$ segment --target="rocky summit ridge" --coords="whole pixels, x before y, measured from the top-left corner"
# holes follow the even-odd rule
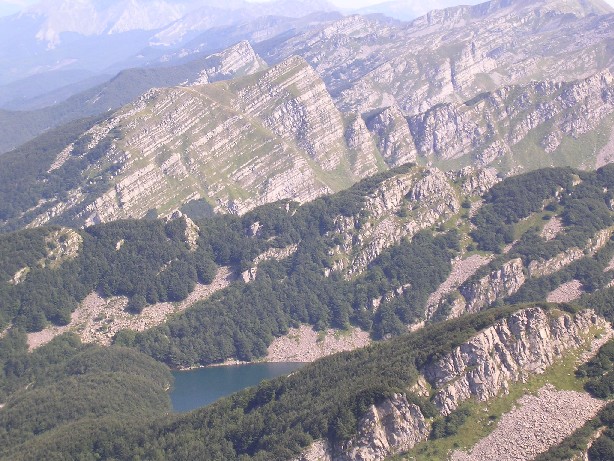
[[[206,199],[217,211],[241,213],[261,204],[287,198],[303,201],[349,186],[357,180],[383,169],[385,165],[362,119],[348,118],[337,109],[318,74],[300,57],[292,57],[265,71],[231,81],[203,85],[198,81],[190,86],[152,90],[105,121],[96,125],[58,155],[53,168],[62,168],[63,163],[75,157],[82,158],[99,151],[99,159],[87,167],[83,174],[92,183],[107,184],[98,196],[84,193],[85,183],[69,191],[67,201],[59,202],[31,223],[39,224],[67,217],[75,224],[86,225],[129,217],[142,217],[152,208],[166,215],[191,200]],[[244,60],[231,62],[220,60],[220,66],[205,71],[207,80],[219,73],[241,70]],[[243,43],[232,56],[251,56],[251,48]],[[259,61],[247,59],[249,70]]]

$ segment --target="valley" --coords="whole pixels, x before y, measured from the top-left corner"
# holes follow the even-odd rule
[[[81,2],[78,9],[61,0],[50,0],[0,19],[0,36],[30,50],[23,55],[0,44],[0,62],[11,62],[14,77],[0,70],[0,460],[90,460],[335,461],[468,460],[602,461],[614,458],[614,110],[614,8],[601,0],[492,0],[416,13],[423,5],[393,2],[350,11],[326,2],[279,0],[256,4],[239,1]],[[101,50],[98,64],[82,51],[95,44]],[[52,69],[46,66],[70,54],[72,60]]]

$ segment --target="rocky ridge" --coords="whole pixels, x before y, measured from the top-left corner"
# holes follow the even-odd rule
[[[350,16],[291,38],[268,52],[267,59],[277,61],[293,54],[302,55],[323,78],[342,111],[362,114],[376,136],[380,153],[394,163],[397,157],[404,159],[425,158],[448,168],[478,162],[483,165],[492,164],[505,171],[518,167],[531,168],[575,162],[574,166],[592,167],[603,154],[612,126],[612,78],[610,73],[614,60],[608,44],[612,37],[614,15],[608,6],[599,2],[540,0],[521,2],[503,2],[495,0],[477,6],[450,8],[432,12],[404,26],[376,17]],[[537,165],[521,154],[530,149],[541,157]],[[590,147],[574,141],[582,137],[591,140]],[[573,157],[568,154],[571,145],[583,155]]]
[[[575,315],[548,312],[538,308],[525,308],[497,322],[439,359],[426,365],[421,373],[433,390],[433,401],[443,415],[449,414],[463,401],[471,397],[481,400],[488,400],[505,391],[511,383],[525,379],[529,373],[542,373],[567,351],[586,345],[587,331],[612,328],[609,324],[589,311],[584,311]],[[418,407],[410,402],[404,394],[396,394],[377,405],[373,405],[359,422],[357,435],[347,442],[334,444],[325,440],[316,442],[294,461],[377,461],[407,450],[427,439],[430,431],[428,422]]]
[[[410,238],[419,231],[432,226],[458,212],[460,208],[459,196],[450,181],[443,172],[435,168],[427,168],[417,167],[404,174],[397,175],[383,182],[367,199],[363,208],[362,216],[340,217],[336,220],[334,234],[339,235],[342,241],[331,253],[335,261],[333,269],[349,275],[359,272],[378,256],[382,250],[397,243],[403,238]]]
[[[461,402],[472,396],[482,401],[488,400],[508,388],[509,384],[526,379],[529,374],[541,373],[567,350],[576,348],[585,343],[587,333],[593,329],[607,329],[611,328],[606,322],[590,311],[584,311],[574,316],[565,313],[555,316],[537,308],[529,308],[512,315],[507,319],[498,322],[442,358],[427,366],[423,371],[425,377],[435,390],[433,402],[443,414],[448,414],[458,407]]]
[[[110,146],[101,158],[82,172],[89,182],[68,192],[68,200],[59,202],[48,211],[35,217],[31,223],[37,225],[67,217],[76,225],[86,225],[129,217],[141,217],[154,208],[164,217],[190,200],[205,199],[221,212],[242,213],[258,205],[286,198],[305,201],[342,188],[385,167],[362,120],[356,117],[348,130],[345,125],[348,119],[336,109],[321,79],[301,58],[293,57],[261,73],[224,83],[151,90],[134,103],[125,107],[105,122],[96,125],[82,136],[85,148],[82,152],[69,147],[59,155],[63,158],[82,157],[103,146],[100,141],[106,140]],[[89,184],[108,184],[106,191],[88,196]],[[237,53],[249,47],[239,44]]]
[[[248,41],[244,40],[218,53],[207,56],[202,64],[203,68],[196,79],[190,84],[195,85],[200,85],[221,80],[226,80],[252,74],[260,71],[266,68],[267,64],[256,53]]]
[[[453,299],[449,304],[450,310],[447,318],[455,318],[467,313],[475,313],[517,292],[528,278],[534,278],[550,275],[568,266],[573,262],[588,256],[594,256],[608,241],[614,231],[612,227],[597,232],[595,236],[589,240],[584,248],[569,248],[563,252],[547,260],[531,260],[527,267],[520,258],[515,258],[505,262],[502,266],[478,280],[471,280],[460,285],[454,293]],[[553,292],[554,300],[560,299],[559,296],[574,296],[579,293],[577,286],[573,285],[575,288],[570,291],[567,286],[562,287],[562,292]],[[433,315],[447,301],[440,295],[437,305],[430,303],[428,311]],[[451,289],[445,292],[450,293]]]

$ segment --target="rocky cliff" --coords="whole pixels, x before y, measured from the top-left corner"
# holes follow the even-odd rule
[[[542,1],[504,2],[494,0],[477,6],[451,8],[432,12],[408,25],[400,25],[382,19],[351,16],[291,38],[268,52],[268,59],[275,61],[296,53],[304,57],[323,78],[343,112],[362,113],[377,139],[380,152],[394,163],[397,157],[410,160],[416,156],[438,161],[444,167],[468,165],[476,161],[483,165],[493,163],[504,171],[555,165],[594,166],[598,152],[605,148],[612,129],[612,78],[609,71],[614,63],[614,57],[608,44],[612,37],[614,15],[607,5],[595,2],[546,0]],[[408,118],[411,133],[407,133],[403,117]],[[527,151],[540,158],[527,158]]]
[[[348,186],[360,178],[386,167],[361,117],[348,118],[337,110],[321,79],[303,59],[294,57],[261,73],[224,83],[151,90],[134,103],[127,106],[106,121],[96,125],[59,155],[54,168],[61,168],[64,162],[72,158],[99,157],[82,172],[84,182],[67,193],[68,200],[58,201],[49,211],[34,217],[32,223],[37,225],[59,219],[68,219],[75,225],[85,225],[128,217],[143,217],[151,208],[166,216],[190,200],[205,199],[220,212],[241,213],[261,204],[287,198],[304,201]],[[239,44],[221,63],[216,72],[227,72],[246,62],[254,64],[254,59],[240,60],[243,55],[254,56],[246,44]]]
[[[614,112],[614,79],[608,70],[588,78],[564,84],[550,81],[532,83],[526,86],[502,88],[492,93],[485,94],[462,105],[444,104],[436,106],[425,113],[414,116],[409,119],[410,128],[418,150],[424,156],[445,159],[452,159],[471,153],[476,161],[482,164],[501,163],[501,157],[510,156],[531,150],[544,152],[541,162],[559,163],[567,144],[593,131]],[[594,147],[591,157],[579,156],[579,165],[591,166],[595,164],[597,152],[604,147],[605,141]]]
[[[357,435],[349,441],[339,444],[332,444],[327,441],[317,441],[308,450],[292,461],[370,461],[383,460],[393,454],[409,450],[418,443],[427,439],[430,427],[418,406],[409,402],[404,394],[396,394],[378,405],[373,405],[359,422]]]
[[[448,414],[458,407],[459,403],[471,397],[475,397],[480,400],[487,400],[506,390],[511,383],[525,379],[531,374],[541,373],[567,350],[578,347],[586,341],[587,335],[591,328],[608,329],[606,322],[590,311],[584,311],[574,316],[564,313],[554,315],[537,308],[529,308],[518,312],[488,328],[434,363],[429,364],[423,371],[425,377],[435,390],[433,401],[443,414]]]
[[[267,67],[266,63],[256,53],[248,41],[244,40],[220,52],[206,57],[200,65],[202,68],[198,76],[192,84],[197,85],[204,84],[221,80],[226,80],[252,74],[262,70]]]
[[[512,383],[526,379],[531,374],[542,373],[568,351],[579,348],[590,341],[590,331],[612,328],[606,321],[586,310],[575,315],[533,307],[521,310],[493,324],[450,352],[426,365],[422,371],[423,388],[432,387],[432,401],[443,415],[449,414],[457,408],[460,403],[470,398],[476,398],[483,401],[489,400],[506,391]],[[378,405],[372,405],[359,422],[357,435],[345,443],[316,442],[295,461],[378,461],[411,448],[421,441],[427,440],[430,432],[429,424],[418,407],[410,403],[405,394],[396,394]]]
[[[456,191],[451,180],[441,171],[435,168],[414,167],[407,173],[398,175],[386,180],[372,193],[368,196],[360,213],[351,217],[340,217],[335,221],[336,228],[333,233],[339,236],[341,243],[331,252],[335,261],[334,270],[340,271],[348,275],[359,272],[378,256],[382,250],[395,244],[405,237],[410,238],[421,230],[442,222],[460,210],[460,196]]]
[[[394,105],[383,110],[370,118],[368,122],[368,127],[376,136],[379,149],[382,155],[390,165],[396,166],[416,160],[417,151],[407,122],[399,108]]]
[[[362,37],[341,27],[335,29],[335,37],[345,51],[349,68],[361,66],[364,72],[340,93],[339,102],[344,109],[364,112],[375,108],[389,106],[393,100],[408,115],[415,115],[438,104],[466,100],[501,86],[527,83],[532,80],[549,80],[566,81],[585,78],[609,67],[612,62],[612,54],[606,51],[613,19],[609,8],[598,8],[590,2],[576,1],[564,2],[546,1],[509,2],[492,1],[473,7],[461,7],[435,11],[415,20],[410,26],[398,27],[388,24],[378,24],[375,18],[363,26],[366,33]],[[331,50],[332,45],[317,40],[312,50],[304,56],[311,62],[323,56],[340,55],[342,50]],[[345,44],[349,34],[354,49],[359,43],[364,51],[359,63]],[[326,68],[318,68],[333,88],[337,83],[338,75]],[[582,41],[572,40],[580,32],[584,35]],[[606,64],[600,59],[604,51],[608,57]],[[349,72],[343,75],[348,81],[354,73]],[[545,48],[538,45],[546,42],[554,45]]]
[[[524,266],[521,259],[517,258],[509,261],[502,265],[501,268],[475,282],[471,282],[460,287],[459,291],[463,297],[465,302],[460,299],[462,308],[457,310],[453,309],[450,315],[455,317],[467,312],[474,313],[491,304],[496,300],[501,299],[514,293],[524,284],[526,277],[524,273]]]

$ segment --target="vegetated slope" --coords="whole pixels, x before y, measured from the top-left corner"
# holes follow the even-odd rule
[[[48,221],[78,225],[95,223],[130,217],[144,217],[152,208],[167,216],[191,200],[203,199],[218,210],[242,212],[261,204],[285,198],[305,201],[326,193],[347,187],[356,181],[385,167],[362,119],[342,115],[336,108],[317,74],[301,58],[291,58],[265,72],[224,83],[151,90],[139,99],[90,129],[57,151],[57,157],[38,182],[44,184],[59,177],[64,188],[58,193],[44,195],[36,190],[23,192],[22,201],[16,202],[7,192],[6,201],[9,210],[2,213],[9,228],[26,219],[30,225],[39,225]]]
[[[398,335],[413,326],[484,309],[503,300],[540,301],[564,283],[577,279],[585,292],[600,296],[612,279],[611,208],[612,166],[590,173],[564,169],[543,170],[507,179],[492,188],[496,178],[483,171],[469,169],[447,175],[436,169],[406,166],[366,179],[346,191],[301,205],[285,202],[260,207],[242,216],[217,216],[194,222],[184,218],[167,221],[124,221],[89,227],[82,231],[52,228],[16,232],[2,237],[3,271],[1,289],[3,323],[37,332],[49,323],[68,325],[71,313],[90,292],[129,297],[128,309],[137,314],[158,301],[179,301],[186,298],[197,282],[211,283],[218,266],[230,266],[241,278],[222,291],[155,328],[138,334],[128,330],[119,333],[115,342],[135,347],[173,366],[208,364],[231,358],[250,360],[263,356],[274,337],[285,334],[290,326],[306,323],[320,330],[358,325],[378,339]],[[511,243],[515,243],[467,280],[453,284],[433,302],[429,297],[444,284],[457,260],[469,258],[477,248],[494,256]],[[561,221],[562,232],[548,241],[541,235],[544,217]],[[276,248],[285,254],[282,260],[261,257]],[[599,310],[611,320],[611,309]],[[480,195],[486,202],[478,211]]]
[[[468,394],[461,401],[472,396],[484,400],[492,398],[504,387],[520,379],[525,368],[546,370],[567,351],[573,351],[585,344],[584,328],[602,329],[605,325],[591,314],[561,312],[554,306],[525,306],[491,310],[429,327],[423,330],[359,350],[322,359],[297,371],[290,376],[269,381],[189,414],[136,422],[130,419],[106,418],[103,425],[83,421],[45,433],[21,446],[3,446],[2,455],[8,459],[34,459],[43,453],[47,456],[98,456],[104,458],[191,459],[198,458],[216,460],[251,459],[272,460],[305,459],[297,456],[314,442],[323,449],[319,459],[382,459],[429,438],[431,429],[443,422],[451,427],[450,419],[440,415],[456,415],[455,410],[444,410],[437,399],[451,384],[466,382],[463,373],[472,376],[495,367],[500,353],[507,354],[508,366],[515,365],[497,380],[486,381],[480,386],[467,386]],[[469,351],[456,379],[453,374],[439,374],[435,379],[429,372],[451,358],[459,348]],[[491,355],[487,339],[500,333],[501,349]],[[426,376],[433,388],[425,394],[414,386]],[[476,347],[484,346],[484,355]]]
[[[159,87],[169,87],[197,82],[204,83],[250,74],[263,69],[267,66],[254,52],[249,43],[243,41],[218,53],[192,60],[186,64],[170,67],[139,68],[123,70],[112,79],[95,87],[70,97],[65,101],[41,109],[26,111],[0,111],[0,153],[8,151],[28,141],[44,131],[67,123],[77,119],[108,113],[134,100],[152,88]]]
[[[167,392],[172,383],[172,377],[167,368],[142,354],[123,348],[102,348],[98,346],[84,346],[74,335],[65,335],[32,353],[28,353],[25,335],[17,331],[13,331],[0,338],[1,355],[0,392],[2,403],[0,410],[1,427],[0,432],[3,447],[27,446],[30,441],[42,433],[52,432],[57,428],[76,423],[90,424],[110,419],[114,421],[121,419],[136,421],[162,415],[170,410],[170,401]]]

